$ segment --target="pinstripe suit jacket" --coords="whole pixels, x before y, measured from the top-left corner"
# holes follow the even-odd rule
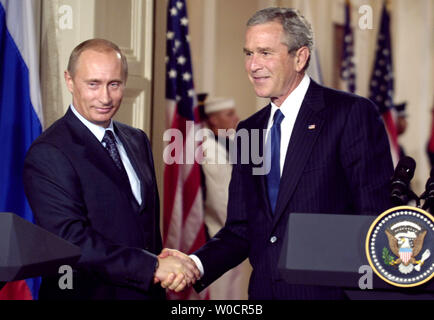
[[[253,268],[249,286],[249,299],[331,299],[344,297],[342,290],[325,287],[289,285],[283,280],[277,268],[289,214],[293,212],[348,214],[378,214],[390,207],[389,198],[389,182],[393,172],[393,168],[387,135],[381,119],[374,104],[368,100],[358,96],[323,87],[311,81],[294,126],[283,169],[275,214],[271,212],[267,194],[266,175],[252,175],[252,170],[255,165],[252,160],[247,164],[238,163],[234,165],[229,191],[228,216],[224,228],[204,246],[195,253],[203,263],[205,273],[201,281],[196,284],[196,289],[201,290],[230,268],[234,267],[245,258],[249,258]],[[239,124],[238,130],[265,129],[270,115],[271,106],[269,105]],[[240,146],[237,151],[240,161]]]

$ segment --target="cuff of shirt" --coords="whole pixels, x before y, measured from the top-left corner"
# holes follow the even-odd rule
[[[200,278],[201,276],[201,279],[204,274],[204,269],[202,264],[200,260],[197,256],[192,254],[193,255],[189,255],[189,256],[195,263],[200,272]]]

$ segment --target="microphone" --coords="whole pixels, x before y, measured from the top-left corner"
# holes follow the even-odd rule
[[[409,188],[409,184],[414,175],[416,164],[415,160],[408,156],[404,156],[398,163],[393,176],[391,180],[391,201],[394,206],[406,205],[411,199],[420,200]]]
[[[423,205],[422,209],[426,210],[428,207],[431,214],[432,213],[434,212],[434,168],[432,168],[430,173],[430,177],[427,181],[426,183],[425,192],[421,195],[420,199],[425,199],[424,205]]]

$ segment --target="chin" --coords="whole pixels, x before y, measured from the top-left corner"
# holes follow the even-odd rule
[[[110,121],[111,118],[94,118],[92,122],[100,126],[107,127],[109,125]]]
[[[269,98],[270,96],[269,94],[262,92],[255,91],[256,95],[261,98]]]
[[[257,86],[258,87],[254,87],[254,90],[257,96],[263,98],[268,98],[269,96],[269,92],[266,88]]]

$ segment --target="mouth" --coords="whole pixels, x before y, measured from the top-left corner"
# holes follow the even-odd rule
[[[108,107],[94,107],[95,110],[99,113],[105,114],[111,112],[113,108],[112,106]]]
[[[256,84],[261,84],[267,81],[270,77],[268,76],[251,76],[252,82]]]

